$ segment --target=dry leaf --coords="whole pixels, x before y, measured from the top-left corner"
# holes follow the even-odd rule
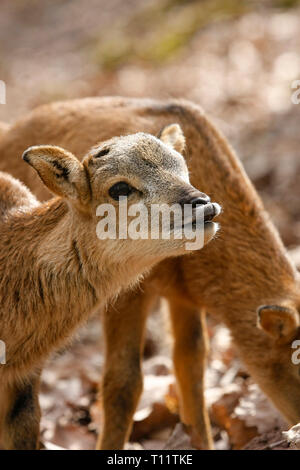
[[[300,423],[299,423],[287,431],[286,432],[282,432],[283,436],[284,436],[290,445],[292,449],[300,449]]]

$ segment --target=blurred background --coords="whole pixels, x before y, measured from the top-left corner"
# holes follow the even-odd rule
[[[300,265],[300,157],[299,106],[292,103],[292,82],[300,78],[300,0],[143,0],[71,0],[1,0],[0,29],[0,77],[7,85],[7,105],[0,105],[0,120],[11,123],[39,104],[78,97],[113,95],[168,98],[179,97],[190,99],[201,105],[226,135],[242,160],[293,257]],[[101,329],[96,319],[82,334],[71,350],[50,363],[44,374],[41,402],[44,411],[43,434],[45,439],[68,448],[87,448],[94,446],[96,425],[101,419],[99,405],[89,406],[95,402],[97,381],[103,358],[98,346]],[[208,390],[215,435],[219,448],[242,447],[252,438],[268,431],[276,433],[278,425],[276,413],[272,413],[235,358],[227,333],[222,327],[211,326],[211,337],[214,344],[208,375]],[[178,406],[167,345],[155,332],[161,319],[158,315],[156,321],[150,320],[146,367],[148,380],[144,397],[135,421],[132,439],[136,446],[161,448],[178,418]],[[255,415],[254,421],[244,418]],[[245,436],[237,444],[238,436]]]

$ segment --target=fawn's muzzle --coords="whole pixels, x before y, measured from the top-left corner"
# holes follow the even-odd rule
[[[198,191],[194,191],[180,200],[180,204],[183,208],[186,205],[191,205],[193,214],[193,225],[196,221],[196,214],[201,215],[203,218],[204,223],[208,223],[213,220],[216,216],[220,214],[221,208],[217,203],[212,203],[210,197],[204,193]]]
[[[221,210],[220,206],[216,203],[209,203],[205,205],[204,210],[204,222],[208,222],[214,219],[215,216],[219,215]]]
[[[198,204],[199,205],[205,205],[209,203],[210,203],[210,197],[204,193],[201,192],[196,190],[192,190],[194,191],[188,192],[186,194],[179,202],[180,205],[183,206],[188,204],[192,205],[192,208],[196,208]]]
[[[189,201],[189,205],[190,203],[194,209],[195,207],[196,209],[197,205],[204,205],[209,203],[210,201],[210,197],[203,193],[200,193],[200,195],[196,197]]]

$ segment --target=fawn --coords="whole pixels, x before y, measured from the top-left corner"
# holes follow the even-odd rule
[[[81,155],[99,139],[106,139],[117,133],[124,134],[141,131],[154,134],[171,122],[179,122],[187,139],[186,159],[192,183],[221,203],[224,210],[219,219],[222,230],[217,239],[203,250],[193,253],[189,256],[166,260],[153,270],[140,289],[122,294],[115,305],[104,312],[104,326],[106,338],[106,360],[103,383],[104,428],[97,447],[104,449],[121,449],[129,435],[132,419],[142,388],[141,363],[137,358],[142,349],[145,320],[152,303],[157,296],[163,295],[169,303],[174,336],[174,363],[180,399],[182,421],[189,426],[199,448],[212,448],[213,444],[208,414],[205,405],[203,381],[207,346],[205,323],[206,310],[225,323],[230,330],[240,355],[252,376],[290,423],[294,424],[300,421],[300,377],[298,367],[291,362],[293,339],[299,337],[300,282],[299,275],[287,256],[279,236],[237,157],[225,139],[197,105],[181,100],[160,101],[111,97],[82,99],[41,106],[13,126],[0,141],[1,168],[6,169],[23,180],[42,198],[49,197],[39,181],[32,179],[28,171],[18,163],[16,156],[24,145],[34,145],[46,140],[65,147]]]
[[[34,168],[45,185],[58,197],[40,204],[25,186],[7,174],[0,172],[0,297],[1,301],[0,320],[0,337],[6,346],[6,364],[0,367],[0,428],[4,447],[8,449],[36,449],[38,445],[40,411],[38,403],[39,372],[44,361],[54,348],[60,347],[80,324],[97,308],[102,307],[123,288],[133,285],[144,271],[167,256],[175,256],[186,253],[184,236],[180,239],[99,239],[96,234],[97,208],[101,204],[113,204],[117,213],[120,209],[119,196],[127,197],[129,208],[136,202],[143,203],[148,209],[154,203],[177,204],[193,204],[193,218],[197,209],[202,210],[204,219],[204,243],[211,241],[218,227],[211,219],[219,212],[219,205],[210,202],[208,197],[191,186],[189,182],[187,167],[181,153],[185,141],[179,125],[170,125],[163,130],[159,139],[148,134],[140,133],[112,139],[101,143],[88,152],[82,163],[72,154],[57,146],[32,146],[23,155],[23,159]],[[138,362],[139,352],[131,350],[133,359]]]

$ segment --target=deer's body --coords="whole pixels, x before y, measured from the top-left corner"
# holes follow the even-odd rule
[[[300,382],[297,367],[291,363],[291,340],[298,335],[300,292],[298,274],[288,258],[277,232],[268,217],[257,194],[232,150],[225,140],[198,107],[186,102],[164,102],[115,98],[94,98],[43,106],[15,125],[0,141],[1,168],[7,169],[24,181],[41,197],[48,197],[38,182],[32,181],[26,168],[21,168],[14,157],[24,146],[46,142],[62,145],[80,154],[97,141],[115,135],[140,131],[156,133],[169,122],[179,122],[183,129],[187,140],[186,157],[192,184],[204,191],[222,204],[223,212],[220,218],[221,230],[217,240],[201,251],[188,256],[164,261],[152,271],[140,290],[123,294],[117,304],[105,313],[104,322],[107,345],[107,356],[103,384],[103,396],[105,416],[104,430],[99,445],[103,448],[121,448],[128,436],[133,413],[140,394],[142,381],[140,365],[135,353],[142,350],[144,323],[152,301],[158,295],[164,295],[169,302],[174,334],[174,363],[179,386],[182,420],[191,427],[196,443],[201,447],[212,447],[212,442],[208,418],[204,401],[203,379],[205,364],[206,341],[204,311],[216,316],[228,326],[241,356],[253,377],[289,421],[296,424],[300,419]],[[261,304],[269,305],[260,311],[260,329],[257,328],[257,309]],[[123,375],[124,370],[131,372]]]

